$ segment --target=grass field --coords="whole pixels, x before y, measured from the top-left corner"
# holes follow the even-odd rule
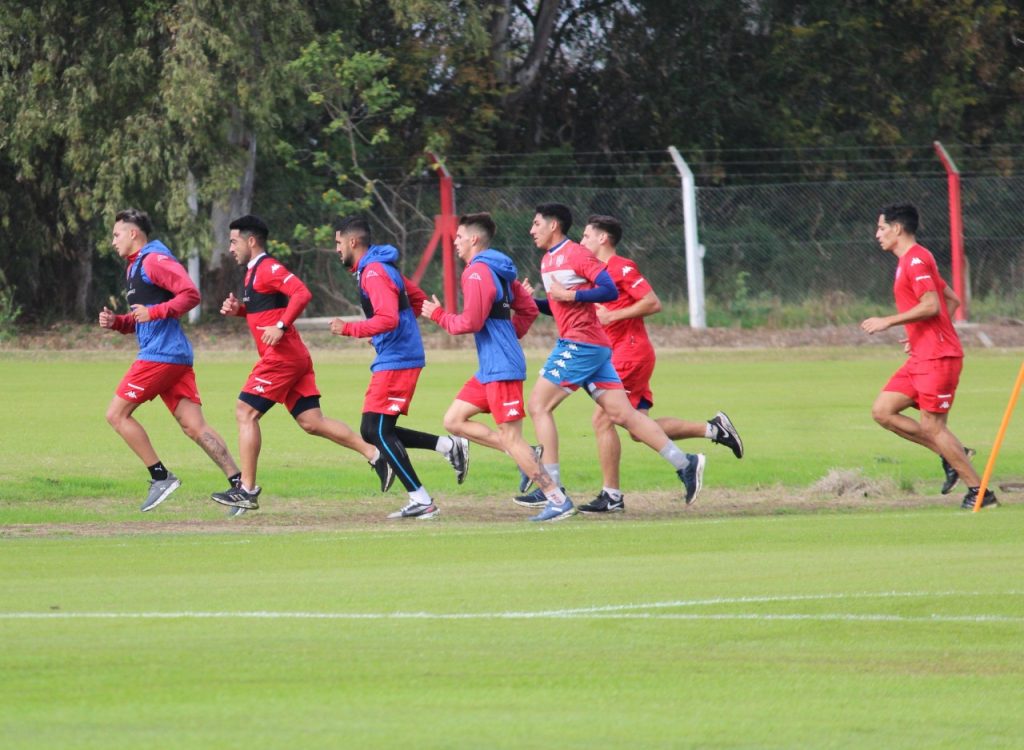
[[[956,510],[959,497],[939,498],[937,460],[875,427],[867,411],[876,391],[899,361],[897,353],[869,349],[662,353],[655,388],[659,412],[704,419],[724,407],[742,431],[749,455],[741,461],[707,442],[685,444],[709,453],[705,492],[691,511],[680,507],[673,475],[641,446],[626,445],[623,478],[629,512],[614,519],[578,518],[537,528],[508,499],[515,472],[505,457],[476,449],[467,483],[458,488],[440,456],[413,456],[444,511],[435,521],[395,523],[380,520],[402,497],[376,493],[366,463],[296,429],[282,409],[265,419],[262,510],[231,521],[207,497],[223,480],[157,404],[139,411],[163,459],[185,482],[171,500],[145,517],[136,510],[145,487],[145,471],[102,419],[109,394],[132,356],[107,353],[0,353],[7,430],[0,437],[0,733],[4,748],[239,747],[729,747],[1014,747],[1024,738],[1024,588],[1024,514],[1010,493],[1000,508],[973,515]],[[984,462],[1019,365],[1020,352],[970,352],[951,425]],[[584,500],[600,488],[585,397],[575,396],[559,412],[566,485]],[[234,446],[233,402],[252,355],[203,352],[197,369],[209,419]],[[355,424],[367,376],[365,351],[316,355],[325,411]],[[457,387],[473,368],[468,351],[434,352],[407,424],[433,430]],[[858,469],[877,483],[870,496],[832,497],[807,487],[834,469]],[[1024,470],[1019,418],[1000,456],[997,480],[1019,479]]]

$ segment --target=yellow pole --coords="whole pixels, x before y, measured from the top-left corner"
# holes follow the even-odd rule
[[[978,512],[981,508],[985,493],[994,468],[997,457],[1011,417],[1016,405],[1020,391],[1024,382],[1024,364],[1021,365],[1009,402],[1006,409],[982,477],[974,507],[972,512]]]

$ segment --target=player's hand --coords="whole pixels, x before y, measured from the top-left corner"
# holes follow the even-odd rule
[[[535,289],[529,280],[525,278],[520,282],[524,289],[530,296],[534,296]]]
[[[280,329],[275,325],[270,326],[258,326],[257,330],[263,331],[261,338],[262,342],[270,346],[275,346],[281,339],[284,335],[284,331]]]
[[[149,322],[151,319],[149,308],[143,305],[131,305],[130,309],[130,313],[137,323],[142,323]]]
[[[344,335],[343,330],[346,323],[339,317],[333,319],[330,323],[330,329],[332,333],[339,336]]]
[[[575,291],[565,287],[556,279],[552,279],[551,284],[547,291],[547,298],[562,302],[572,302],[575,298]]]
[[[903,349],[906,354],[911,354],[911,347],[910,343],[909,338],[900,338],[899,343],[903,344]]]
[[[612,322],[612,312],[604,305],[596,302],[595,307],[596,314],[600,323],[605,326]]]
[[[428,299],[424,300],[422,306],[421,315],[427,318],[432,319],[433,312],[442,307],[441,303],[435,293]]]
[[[886,318],[880,317],[874,317],[864,320],[861,324],[861,329],[869,335],[887,330],[890,326]]]
[[[220,310],[220,314],[227,316],[237,315],[240,308],[240,303],[233,293],[229,293],[228,297],[224,301]]]
[[[109,329],[113,327],[116,316],[116,314],[105,305],[100,312],[98,318],[98,322],[101,327]]]

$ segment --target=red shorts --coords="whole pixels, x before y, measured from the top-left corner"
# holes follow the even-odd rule
[[[496,424],[518,421],[524,419],[523,381],[493,381],[483,385],[475,376],[464,384],[456,398],[474,405],[484,413],[491,413]]]
[[[241,392],[261,397],[277,403],[284,403],[289,412],[301,398],[319,396],[311,357],[298,360],[261,359],[257,362]]]
[[[422,368],[411,368],[395,370],[381,370],[373,373],[364,400],[363,413],[392,414],[408,414],[410,403],[415,392],[418,379]]]
[[[169,410],[173,413],[182,399],[187,399],[201,405],[200,397],[197,389],[194,371],[192,365],[170,364],[136,359],[120,383],[115,392],[117,396],[127,401],[140,404],[160,396]]]
[[[634,408],[640,408],[641,401],[646,401],[645,408],[653,406],[653,394],[650,386],[650,382],[655,366],[655,360],[653,356],[648,359],[637,361],[627,361],[621,362],[613,358],[613,364],[619,375],[630,402]]]
[[[892,377],[883,390],[901,393],[914,400],[914,406],[921,410],[936,413],[947,413],[952,406],[962,367],[962,357],[948,357],[932,360],[920,361],[908,360]]]

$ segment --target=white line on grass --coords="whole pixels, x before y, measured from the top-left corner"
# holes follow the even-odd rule
[[[146,612],[0,612],[0,620],[123,619],[287,619],[328,620],[428,620],[533,619],[664,619],[687,620],[824,621],[1024,623],[1024,617],[1004,615],[950,615],[932,614],[909,616],[885,613],[877,614],[831,613],[812,614],[802,613],[705,613],[637,612],[641,610],[689,607],[878,598],[886,599],[997,596],[1022,596],[1022,591],[986,592],[905,592],[889,591],[808,595],[719,598],[624,604],[550,610],[460,613],[404,612],[359,613],[329,612],[248,611],[230,612],[202,611]]]

